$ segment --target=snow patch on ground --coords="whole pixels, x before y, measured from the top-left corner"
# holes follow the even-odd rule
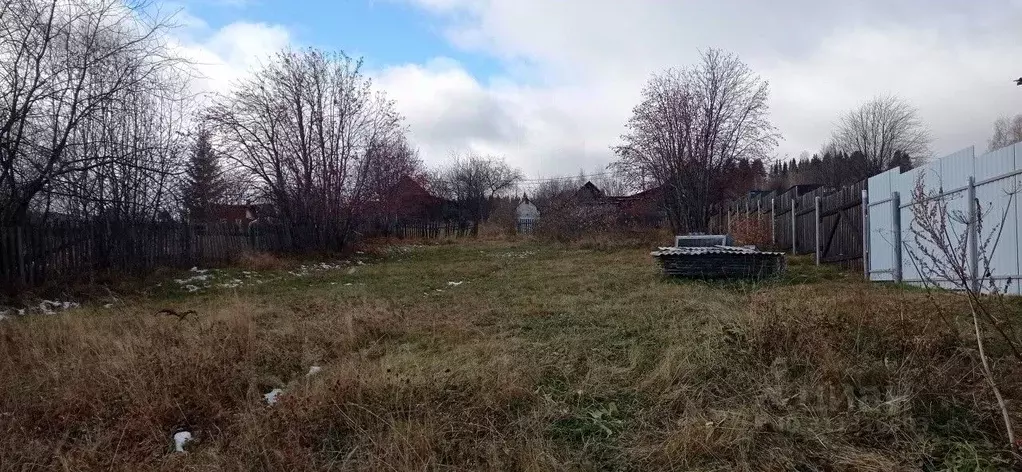
[[[465,282],[463,281],[450,281],[446,283],[448,286],[452,286],[456,287],[461,285]]]
[[[322,371],[322,367],[313,365],[315,366],[311,366],[307,374],[305,375],[308,377],[315,375]]]
[[[39,304],[39,309],[41,313],[49,315],[55,314],[59,311],[65,311],[79,307],[80,305],[76,302],[44,300]]]
[[[490,256],[502,258],[523,259],[533,256],[536,253],[533,251],[518,251],[520,252],[494,253]]]
[[[264,399],[268,405],[272,406],[278,401],[278,397],[285,391],[279,388],[274,388],[269,392],[263,395]]]
[[[80,304],[76,302],[68,301],[57,301],[43,299],[36,305],[30,305],[25,308],[4,307],[0,305],[0,320],[36,314],[49,315],[55,315],[62,312],[79,308]]]
[[[173,439],[175,443],[175,452],[183,453],[185,452],[184,448],[185,444],[193,439],[191,432],[187,431],[181,431],[173,434]]]
[[[243,282],[239,279],[233,279],[229,281],[224,283],[221,283],[220,286],[224,288],[235,288],[239,287],[243,285]]]

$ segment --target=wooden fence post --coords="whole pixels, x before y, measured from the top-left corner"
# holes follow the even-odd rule
[[[27,273],[25,265],[25,249],[23,229],[23,226],[17,226],[15,233],[15,242],[14,246],[18,263],[18,273],[22,284],[27,286],[28,282]]]
[[[791,218],[791,249],[793,255],[797,254],[797,239],[796,204],[796,198],[792,197],[791,200],[791,212],[790,210]]]
[[[861,191],[862,223],[862,256],[864,277],[867,282],[870,278],[870,272],[869,268],[870,262],[870,256],[869,252],[870,240],[869,205],[868,192],[867,188]]]
[[[771,234],[771,243],[776,246],[776,217],[775,198],[772,197],[770,203],[770,212]]]
[[[893,229],[894,253],[893,272],[893,276],[896,283],[902,283],[902,245],[900,207],[900,196],[899,192],[892,192],[891,198]]]
[[[821,196],[816,196],[814,201],[815,227],[815,245],[816,265],[820,265],[822,256],[820,224],[821,224]]]

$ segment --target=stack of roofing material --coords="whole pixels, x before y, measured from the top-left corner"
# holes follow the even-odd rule
[[[662,247],[651,253],[662,269],[664,275],[697,278],[745,278],[760,279],[775,276],[783,272],[785,265],[785,254],[781,252],[763,252],[751,247],[740,247],[715,245],[713,246],[681,247]]]

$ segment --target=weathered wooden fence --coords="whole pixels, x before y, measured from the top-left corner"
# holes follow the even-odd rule
[[[466,237],[472,235],[474,231],[474,223],[465,221],[451,221],[427,222],[415,222],[367,225],[358,230],[358,235],[363,238],[384,237],[391,237],[401,239],[417,238],[424,239],[442,239]]]
[[[32,225],[0,228],[0,282],[6,287],[31,286],[50,280],[77,278],[102,271],[137,273],[160,266],[177,267],[226,261],[234,257],[243,250],[251,247],[251,235],[232,225],[194,225],[175,223],[131,224],[104,222],[89,223]]]
[[[322,238],[310,228],[289,229],[282,226],[267,226],[253,225],[246,229],[230,224],[191,224],[176,222],[143,224],[133,223],[89,222],[85,223],[32,225],[13,227],[0,227],[0,291],[13,292],[19,289],[52,281],[87,279],[101,273],[143,273],[158,267],[186,267],[224,263],[234,259],[245,251],[292,252],[310,249],[324,249],[309,243]],[[453,222],[423,222],[391,225],[384,231],[377,227],[366,228],[358,232],[358,236],[367,237],[386,235],[402,238],[450,238],[466,236],[472,233],[472,224]]]
[[[866,186],[866,180],[858,183],[837,189],[822,187],[796,186],[782,192],[761,193],[714,207],[710,214],[709,231],[715,234],[732,233],[737,225],[750,223],[767,226],[770,240],[760,242],[796,254],[815,254],[819,262],[832,263],[855,263],[862,259],[863,249],[862,239],[863,231],[862,193]]]

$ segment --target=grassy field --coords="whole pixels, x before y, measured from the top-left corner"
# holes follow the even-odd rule
[[[980,371],[963,300],[955,296],[863,283],[858,274],[817,268],[798,258],[784,279],[763,283],[665,281],[657,275],[646,248],[584,248],[530,243],[482,242],[453,245],[388,247],[361,256],[363,263],[242,272],[240,268],[216,273],[210,288],[187,289],[169,279],[142,294],[105,305],[101,300],[57,316],[33,316],[0,323],[0,470],[307,470],[1009,470],[1002,423]],[[1018,424],[1022,421],[1022,368],[995,337],[989,337],[991,358]],[[181,429],[193,433],[185,454],[175,453],[172,435]],[[162,308],[197,312],[183,320],[153,313]],[[276,387],[283,390],[276,405],[267,405],[262,396]],[[1008,324],[1022,325],[1018,309],[1005,311]]]

